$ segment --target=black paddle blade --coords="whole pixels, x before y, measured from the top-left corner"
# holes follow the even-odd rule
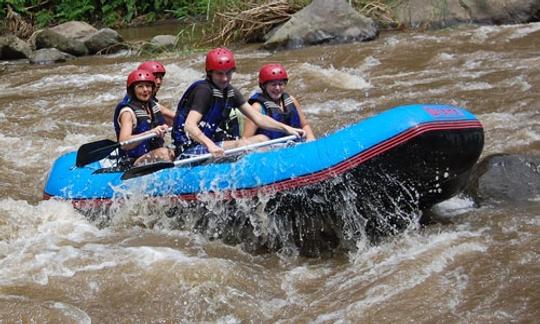
[[[87,143],[82,145],[77,152],[76,161],[76,166],[81,167],[93,162],[98,161],[108,156],[112,152],[120,146],[120,144],[108,139],[98,141],[89,143]]]
[[[137,167],[134,167],[126,171],[121,177],[122,180],[125,180],[153,173],[163,169],[170,168],[174,167],[176,165],[172,162],[168,162],[162,161],[163,162],[158,162]]]

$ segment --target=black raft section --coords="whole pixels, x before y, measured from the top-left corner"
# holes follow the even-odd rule
[[[213,239],[220,239],[229,244],[240,244],[248,251],[289,251],[307,256],[318,256],[338,250],[354,250],[359,241],[374,243],[386,236],[396,234],[408,227],[417,225],[422,211],[459,193],[466,185],[472,169],[481,154],[484,142],[483,128],[450,129],[427,131],[376,155],[339,175],[302,187],[281,191],[269,196],[224,200],[218,209],[214,202],[211,210],[206,208],[205,203],[197,202],[170,210],[169,217],[174,218],[178,227],[193,230]]]

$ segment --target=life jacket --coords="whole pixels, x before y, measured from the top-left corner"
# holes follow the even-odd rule
[[[292,98],[287,93],[283,93],[281,98],[284,108],[283,112],[278,105],[266,95],[260,92],[256,92],[253,96],[249,98],[248,102],[252,104],[256,102],[261,105],[266,115],[277,121],[295,128],[301,128],[300,116]],[[289,134],[280,131],[261,129],[263,128],[258,128],[256,134],[262,134],[271,139],[280,138]]]
[[[230,113],[238,107],[234,107],[230,101],[234,94],[234,90],[232,86],[228,86],[225,90],[221,90],[216,87],[208,80],[199,80],[191,85],[185,92],[181,98],[178,104],[173,125],[172,136],[173,142],[176,148],[177,155],[184,151],[185,149],[198,143],[191,140],[185,132],[185,123],[189,110],[187,106],[191,100],[191,95],[195,88],[199,86],[209,86],[212,91],[212,97],[211,106],[201,120],[198,125],[203,133],[214,142],[229,140],[238,139],[240,135],[238,119],[236,113]]]
[[[132,135],[140,134],[150,130],[155,127],[164,124],[165,122],[164,118],[160,111],[159,106],[156,102],[151,99],[149,102],[152,111],[150,115],[147,113],[143,103],[132,99],[129,95],[126,95],[122,101],[116,106],[113,121],[117,138],[118,139],[120,132],[120,125],[118,120],[120,112],[124,107],[129,107],[135,114],[137,121],[137,125],[132,131]],[[120,148],[120,157],[122,158],[135,159],[151,151],[164,145],[164,139],[157,137],[141,141],[135,148],[128,150],[124,150]]]

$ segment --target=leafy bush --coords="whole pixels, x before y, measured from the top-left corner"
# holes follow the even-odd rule
[[[37,25],[42,26],[48,24],[74,20],[86,21],[92,23],[100,23],[111,26],[120,25],[131,22],[136,16],[145,16],[148,21],[154,21],[160,18],[171,17],[182,19],[190,17],[203,17],[208,19],[212,13],[218,10],[225,9],[230,5],[243,2],[239,0],[153,0],[149,1],[141,0],[50,0],[46,1],[40,0],[0,0],[0,19],[5,18],[8,4],[16,12],[31,20]]]

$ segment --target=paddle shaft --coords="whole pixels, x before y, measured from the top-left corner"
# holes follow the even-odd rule
[[[191,163],[205,160],[214,156],[210,153],[202,155],[172,162],[163,161],[131,168],[124,173],[121,177],[121,179],[125,180],[153,173],[163,169],[171,168]],[[263,142],[251,144],[236,148],[223,151],[225,156],[241,152],[257,148],[296,139],[296,135],[292,135]]]
[[[153,132],[149,132],[148,134],[143,135],[134,137],[124,141],[118,142],[118,146],[120,147],[131,144],[139,142],[144,140],[153,138],[158,136],[157,133]],[[172,127],[167,128],[167,132],[171,132],[172,131]]]
[[[295,135],[290,135],[288,136],[279,138],[267,141],[256,143],[251,144],[227,150],[224,151],[224,156],[232,155],[233,154],[242,152],[257,148],[279,143],[281,143],[299,138]],[[214,156],[210,152],[202,155],[184,159],[180,160],[174,161],[174,166],[179,166],[195,162],[203,161]]]

